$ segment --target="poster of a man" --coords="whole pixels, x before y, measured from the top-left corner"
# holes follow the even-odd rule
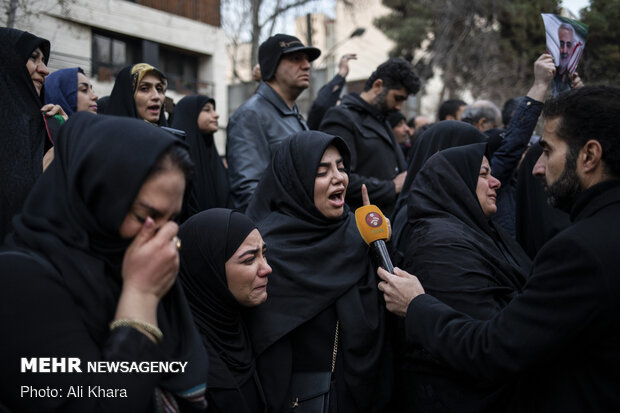
[[[583,53],[587,34],[588,26],[578,21],[551,14],[541,14],[545,25],[547,48],[549,52],[553,57],[556,67],[556,72],[553,81],[553,95],[570,89],[576,67]]]

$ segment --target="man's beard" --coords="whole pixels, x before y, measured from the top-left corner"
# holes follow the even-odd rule
[[[566,158],[564,170],[558,179],[546,188],[546,192],[548,197],[548,201],[551,206],[568,213],[572,207],[577,196],[584,190],[576,171],[576,163],[577,155],[574,155],[569,148]]]
[[[378,111],[383,114],[385,114],[389,112],[389,108],[387,106],[387,101],[386,97],[387,97],[388,90],[385,86],[383,88],[379,94],[373,99],[372,106]]]

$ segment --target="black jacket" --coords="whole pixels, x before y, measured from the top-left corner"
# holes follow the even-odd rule
[[[336,105],[345,85],[346,79],[337,73],[332,80],[323,86],[319,91],[316,98],[313,103],[308,114],[307,125],[312,130],[319,130],[321,122],[327,110]]]
[[[620,242],[620,180],[597,184],[579,196],[571,212],[572,225],[557,235],[542,248],[537,256],[531,273],[522,293],[511,301],[502,311],[488,321],[480,321],[458,312],[426,293],[417,297],[409,304],[406,318],[408,339],[421,344],[434,355],[442,358],[456,369],[466,372],[472,377],[499,380],[521,373],[523,378],[516,390],[519,411],[530,412],[620,411],[620,307],[620,262],[617,255]]]
[[[321,130],[344,139],[351,152],[351,169],[349,173],[349,184],[346,196],[346,201],[353,210],[362,205],[361,192],[361,185],[366,184],[371,201],[380,207],[386,216],[390,215],[396,200],[396,194],[394,185],[392,181],[395,176],[406,169],[404,157],[385,118],[372,107],[362,100],[358,93],[350,93],[343,98],[341,105],[331,108],[325,116],[320,126]]]

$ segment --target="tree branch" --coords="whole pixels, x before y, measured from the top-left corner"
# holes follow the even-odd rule
[[[294,8],[311,2],[315,0],[298,0],[294,2],[277,8],[276,8],[272,14],[262,22],[259,26],[261,29],[269,22],[276,19],[279,15],[293,8]]]

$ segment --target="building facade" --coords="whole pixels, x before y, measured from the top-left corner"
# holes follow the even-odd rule
[[[96,93],[101,97],[108,95],[112,90],[115,74],[124,66],[140,62],[150,63],[163,71],[170,80],[167,95],[176,102],[186,94],[199,93],[208,95],[216,99],[218,111],[223,119],[227,119],[227,96],[226,78],[227,64],[225,35],[220,26],[220,0],[138,0],[134,1],[116,0],[65,0],[62,5],[56,0],[38,0],[32,2],[33,12],[16,20],[15,27],[48,39],[51,43],[49,66],[50,71],[68,67],[80,66],[91,79]],[[223,137],[217,143],[219,149],[224,147]]]

